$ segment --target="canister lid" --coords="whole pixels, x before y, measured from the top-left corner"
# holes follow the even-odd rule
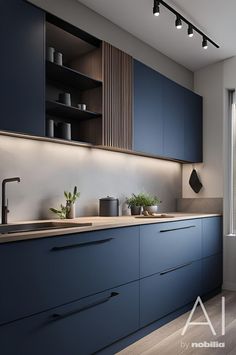
[[[110,196],[107,196],[107,197],[99,199],[101,201],[113,201],[118,199]]]

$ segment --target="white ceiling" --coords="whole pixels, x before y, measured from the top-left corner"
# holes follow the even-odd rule
[[[201,46],[202,39],[196,32],[194,38],[189,38],[186,33],[188,26],[183,26],[182,30],[176,30],[175,25],[175,16],[161,6],[161,13],[159,17],[154,17],[152,14],[153,0],[79,0],[80,2],[107,18],[114,23],[187,68],[193,71],[210,64],[232,56],[236,55],[236,0],[166,0],[166,2],[176,9],[217,43],[220,45],[220,49],[216,49],[210,43],[207,50],[203,50]]]

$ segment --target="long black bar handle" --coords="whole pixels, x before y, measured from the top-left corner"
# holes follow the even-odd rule
[[[197,227],[195,225],[191,225],[189,226],[176,228],[163,230],[160,230],[160,233],[162,233],[174,231],[188,229]]]
[[[86,242],[80,243],[69,245],[67,245],[55,247],[52,248],[51,251],[59,251],[68,249],[79,248],[92,245],[96,245],[103,244],[109,242],[115,238],[108,238],[106,239],[102,239],[102,240]]]
[[[186,263],[176,267],[168,269],[162,272],[160,272],[160,275],[164,275],[166,274],[177,270],[183,268],[192,264],[192,262],[188,262],[190,263]]]
[[[119,293],[117,292],[111,292],[111,293],[108,297],[101,299],[86,306],[82,308],[78,309],[65,313],[55,313],[50,316],[54,319],[52,320],[58,320],[63,319],[67,317],[71,316],[90,309],[94,307],[98,306],[107,302],[113,298],[119,295]]]

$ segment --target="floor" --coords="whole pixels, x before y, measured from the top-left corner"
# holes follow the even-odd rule
[[[223,291],[222,293],[204,303],[205,308],[217,335],[213,335],[209,325],[189,325],[186,331],[185,335],[180,335],[184,327],[190,314],[190,311],[155,331],[118,353],[120,355],[158,355],[177,355],[182,354],[187,355],[191,354],[202,355],[220,354],[221,355],[236,355],[236,292],[230,291]],[[191,320],[191,322],[206,322],[206,319],[200,306],[197,307]],[[222,297],[225,297],[225,335],[222,336]],[[225,344],[225,348],[219,347],[199,347],[197,348],[192,346],[195,342],[199,346],[204,345],[204,341],[212,345],[216,345],[216,342]],[[209,342],[215,342],[214,344]]]

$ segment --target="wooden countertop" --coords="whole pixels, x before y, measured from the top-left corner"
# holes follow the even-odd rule
[[[75,223],[92,223],[92,226],[65,228],[46,230],[23,232],[4,234],[0,234],[0,243],[5,243],[18,241],[35,239],[71,234],[107,229],[112,228],[126,227],[133,226],[149,224],[161,223],[178,221],[191,219],[213,217],[222,215],[218,214],[214,214],[184,213],[180,213],[175,212],[171,213],[164,213],[174,217],[162,218],[135,218],[135,216],[106,217],[81,217],[71,220],[50,220],[44,221],[42,220],[18,222],[16,223],[19,224],[45,222],[50,222]]]

